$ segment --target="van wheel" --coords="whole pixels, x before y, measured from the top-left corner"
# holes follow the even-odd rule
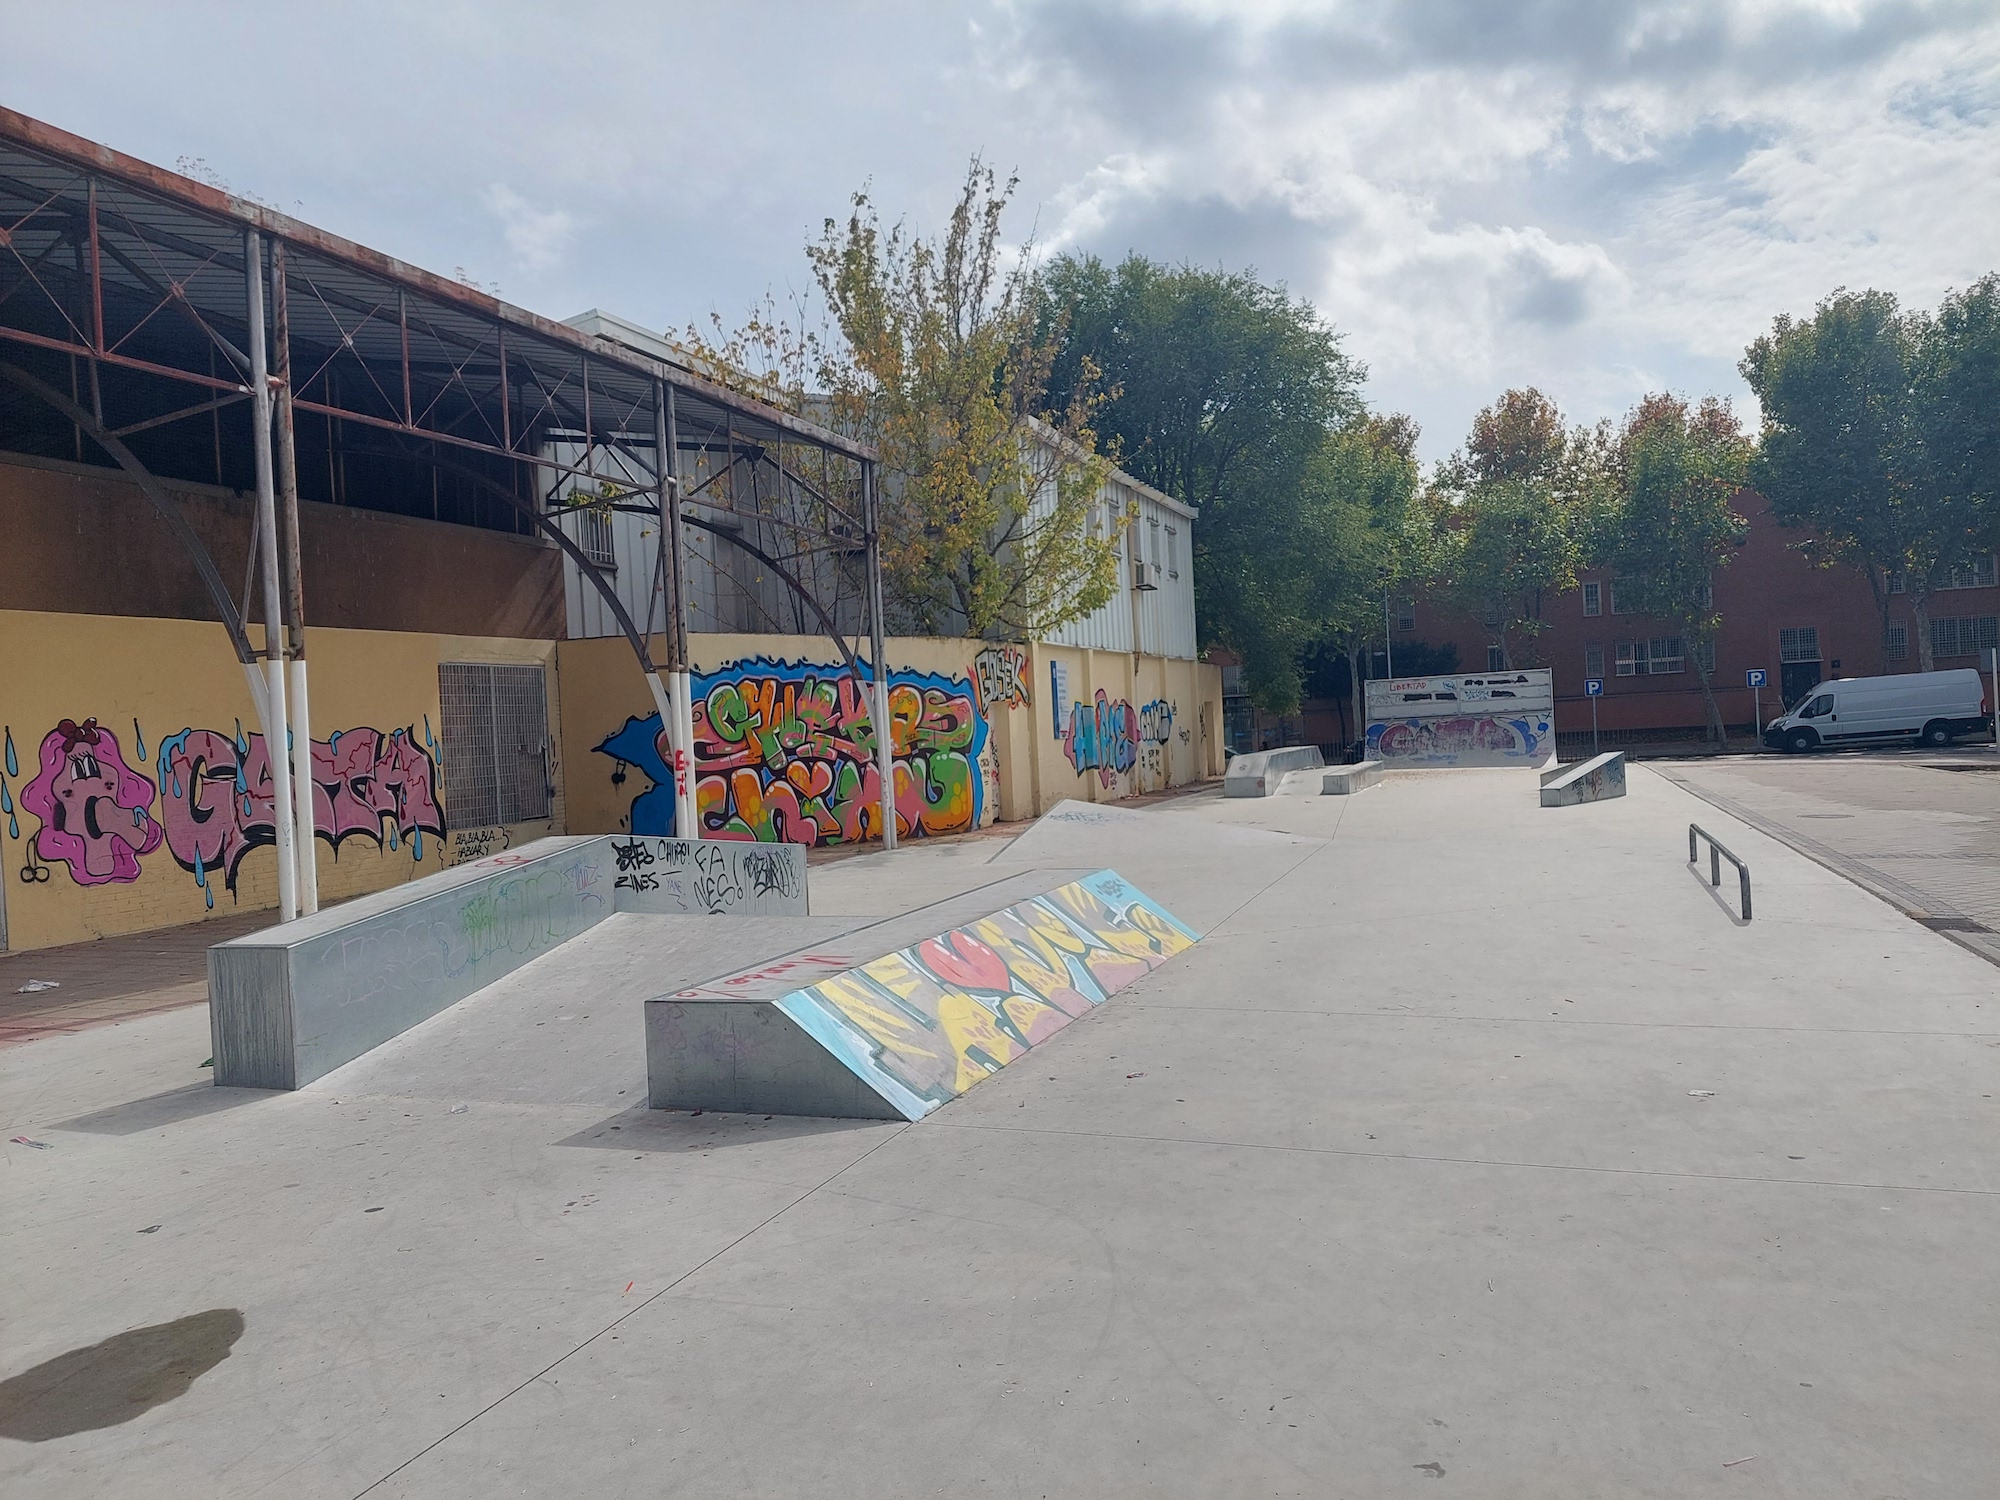
[[[1945,721],[1940,720],[1927,723],[1921,734],[1920,739],[1923,744],[1936,748],[1948,747],[1953,741],[1954,737],[1951,726]]]
[[[1800,728],[1790,732],[1786,739],[1786,748],[1790,753],[1801,754],[1809,752],[1818,745],[1818,735],[1810,729]]]

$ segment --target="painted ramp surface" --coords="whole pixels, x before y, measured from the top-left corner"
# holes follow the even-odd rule
[[[1126,986],[1195,944],[1195,933],[1112,870],[1100,870],[887,953],[848,964],[803,987],[752,995],[733,980],[648,1003],[671,1030],[674,1058],[654,1054],[654,1028],[649,1018],[649,1058],[655,1106],[731,1097],[736,1108],[918,1119],[1031,1050]],[[787,972],[783,963],[762,972]]]

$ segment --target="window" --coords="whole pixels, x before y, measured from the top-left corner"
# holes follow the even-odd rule
[[[1601,644],[1590,644],[1585,647],[1584,668],[1586,677],[1601,678],[1605,675],[1604,661],[1604,651]]]
[[[1833,702],[1832,694],[1818,694],[1799,712],[1801,717],[1811,718],[1824,717],[1830,713]]]
[[[1821,659],[1816,627],[1781,628],[1780,635],[1780,662],[1816,662]]]
[[[1620,601],[1618,583],[1615,579],[1610,586],[1610,598],[1611,612],[1614,616],[1630,614],[1635,611],[1627,604]]]
[[[1617,676],[1676,674],[1684,670],[1684,656],[1681,639],[1676,636],[1629,642],[1619,642],[1616,647]]]
[[[1994,587],[1995,583],[1995,556],[1990,553],[1949,570],[1940,586],[1940,590]]]
[[[1177,528],[1170,524],[1165,527],[1166,543],[1166,552],[1165,556],[1167,575],[1170,579],[1176,579],[1180,576],[1178,568]]]
[[[1713,586],[1712,577],[1703,581],[1697,592],[1697,605],[1704,609],[1713,609]]]
[[[2000,645],[2000,620],[1993,616],[1937,618],[1930,623],[1932,650],[1935,657],[1973,656],[1984,648]]]
[[[1395,616],[1395,629],[1400,632],[1412,632],[1416,629],[1415,610],[1416,606],[1414,598],[1412,597],[1399,602],[1396,607]]]
[[[546,684],[542,666],[445,663],[439,669],[448,822],[457,829],[526,822],[550,816]]]
[[[1886,570],[1886,592],[1893,595],[1904,593],[1906,589],[1906,576],[1902,570]]]
[[[1884,628],[1884,655],[1887,660],[1905,660],[1908,655],[1908,631],[1904,625],[1891,625]]]
[[[617,557],[613,538],[612,519],[609,514],[598,510],[585,509],[576,512],[576,526],[571,533],[579,548],[591,563],[606,571],[617,571]]]
[[[1487,671],[1504,671],[1507,667],[1506,652],[1503,646],[1489,646],[1487,653]]]
[[[1700,643],[1693,647],[1690,654],[1697,665],[1702,671],[1712,674],[1715,669],[1715,652],[1713,640]]]
[[[1596,581],[1585,581],[1582,585],[1583,614],[1587,617],[1596,617],[1602,614],[1601,584]]]

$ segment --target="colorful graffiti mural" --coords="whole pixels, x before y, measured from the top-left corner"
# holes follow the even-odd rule
[[[694,679],[695,795],[703,837],[817,844],[851,843],[880,836],[880,780],[866,686],[838,668],[754,658]],[[889,695],[898,835],[920,835],[968,831],[980,823],[985,792],[978,762],[989,732],[968,680],[892,670]],[[629,832],[653,835],[674,834],[674,797],[658,712],[633,718],[594,748],[616,762],[612,780],[621,781],[626,764],[643,772],[653,783],[630,804]]]
[[[188,728],[160,742],[156,782],[127,764],[118,735],[93,720],[64,720],[41,741],[40,774],[20,791],[19,807],[42,822],[29,838],[22,880],[44,884],[59,864],[81,885],[134,882],[142,873],[141,858],[164,845],[214,906],[210,877],[218,873],[233,894],[241,861],[251,849],[276,843],[269,761],[262,735]],[[444,823],[436,786],[436,746],[425,721],[427,749],[418,745],[413,727],[384,733],[368,727],[341,731],[312,745],[316,834],[336,848],[356,834],[393,849],[407,839],[413,859],[422,860],[424,834],[442,838]],[[12,838],[20,836],[12,801],[0,779],[0,798]],[[145,743],[135,720],[132,746],[138,763],[146,764]],[[6,765],[16,764],[9,728]]]
[[[1028,684],[1028,659],[1025,651],[1016,646],[1002,645],[983,648],[973,659],[973,677],[982,711],[990,715],[995,708],[1027,707],[1031,702]]]
[[[116,734],[89,717],[81,725],[64,718],[41,742],[39,774],[20,790],[21,808],[40,819],[42,826],[30,841],[31,850],[50,866],[62,864],[79,885],[134,882],[141,873],[140,856],[159,848],[164,830],[149,812],[157,790],[154,783],[127,765]],[[13,762],[10,732],[8,739],[9,763]]]
[[[214,902],[208,879],[217,871],[234,894],[241,860],[250,850],[276,842],[268,748],[261,734],[245,734],[239,723],[233,736],[214,730],[187,728],[161,742],[158,757],[167,848]],[[337,732],[311,746],[315,834],[336,848],[355,834],[392,849],[407,838],[413,860],[423,860],[425,833],[442,840],[445,825],[436,789],[435,745],[418,746],[413,726],[388,732],[362,727]]]
[[[1122,988],[1196,943],[1196,934],[1108,869],[794,992],[777,1001],[778,1007],[910,1119],[919,1118],[1031,1049]]]
[[[1135,764],[1140,740],[1139,719],[1128,700],[1110,700],[1103,689],[1098,689],[1094,705],[1081,701],[1074,702],[1062,738],[1063,749],[1078,776],[1095,768],[1103,787],[1110,788],[1118,776],[1130,771]]]
[[[1412,719],[1386,724],[1369,724],[1367,735],[1369,759],[1405,760],[1436,764],[1503,763],[1513,760],[1536,761],[1547,753],[1547,743],[1553,726],[1547,717],[1533,719],[1486,716],[1460,716],[1448,718]]]

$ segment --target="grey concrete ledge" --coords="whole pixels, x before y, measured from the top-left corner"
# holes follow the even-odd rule
[[[296,1089],[343,1065],[621,911],[660,915],[807,915],[808,907],[803,846],[647,837],[593,836],[544,839],[209,948],[208,961],[214,1083],[224,1086]]]
[[[1387,772],[1385,764],[1377,759],[1355,764],[1328,768],[1322,780],[1322,795],[1347,795],[1354,794],[1380,783]]]
[[[1626,768],[1624,751],[1614,751],[1599,755],[1585,762],[1554,766],[1540,773],[1540,802],[1543,807],[1569,806],[1626,796]]]
[[[1318,746],[1296,746],[1237,755],[1230,761],[1224,780],[1224,795],[1232,797],[1274,796],[1280,787],[1290,771],[1319,769],[1325,764]]]

